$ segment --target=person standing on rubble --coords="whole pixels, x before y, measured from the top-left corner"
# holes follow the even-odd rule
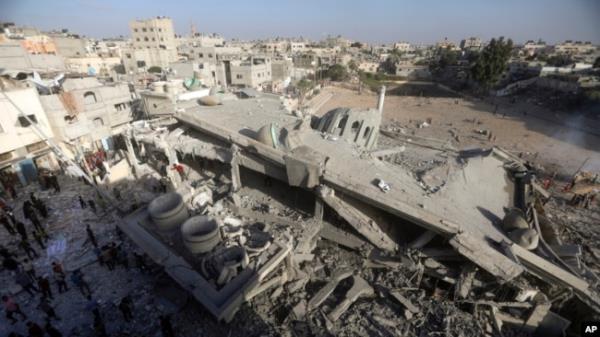
[[[13,236],[17,234],[17,231],[13,227],[9,221],[8,217],[4,215],[3,214],[0,218],[0,221],[10,235],[14,235]]]
[[[24,250],[24,251],[30,259],[33,259],[35,257],[39,257],[39,254],[31,247],[30,243],[26,240],[21,240],[19,243],[19,247]]]
[[[46,204],[41,200],[36,197],[35,196],[33,192],[31,192],[30,195],[30,199],[33,206],[40,214],[43,218],[47,218],[48,214],[48,210]]]
[[[2,298],[2,302],[5,312],[7,319],[11,320],[11,324],[15,324],[18,320],[13,317],[14,313],[20,315],[23,320],[27,320],[27,316],[21,311],[19,304],[14,301],[11,297],[7,295],[3,295]]]
[[[37,280],[38,286],[42,294],[43,299],[44,298],[48,298],[53,299],[52,291],[51,290],[50,283],[46,275],[42,276],[40,276]]]
[[[26,200],[23,204],[23,214],[26,219],[30,220],[36,229],[43,229],[40,222],[38,218],[35,210],[33,206],[29,200]]]
[[[55,271],[54,276],[54,277],[56,284],[57,285],[59,294],[65,292],[69,290],[69,289],[66,282],[66,277],[64,273],[56,273]]]
[[[91,291],[89,286],[87,282],[85,281],[84,276],[80,269],[77,269],[71,273],[71,280],[75,286],[79,288],[80,292],[85,296],[91,296]]]
[[[87,205],[85,201],[84,200],[80,194],[78,197],[78,198],[80,205],[82,209],[85,209]]]
[[[54,188],[55,192],[55,193],[59,193],[61,191],[60,186],[58,181],[58,177],[52,172],[51,171],[48,175],[49,184]]]
[[[51,264],[53,272],[55,273],[59,273],[65,275],[64,270],[64,269],[61,263],[57,261],[53,261]]]
[[[17,231],[21,236],[22,240],[26,240],[28,239],[27,232],[25,226],[26,225],[22,222],[17,220],[15,224],[15,227]]]
[[[88,239],[95,248],[99,247],[94,233],[91,228],[89,224],[87,224],[86,227],[86,231]]]
[[[44,241],[44,236],[42,232],[36,229],[32,233],[34,239],[38,245],[42,250],[46,248]]]
[[[37,280],[36,274],[35,271],[33,264],[33,262],[27,258],[25,258],[22,263],[22,268],[24,273],[25,272],[32,280],[32,281]]]

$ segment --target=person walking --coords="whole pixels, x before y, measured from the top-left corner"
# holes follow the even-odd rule
[[[29,275],[22,271],[18,271],[15,277],[15,282],[21,286],[32,298],[34,295],[33,291],[37,292],[39,291],[34,285],[32,280]]]
[[[33,192],[31,192],[30,195],[30,199],[33,206],[40,214],[43,218],[47,218],[48,214],[48,210],[47,207],[44,202],[36,197],[35,196]]]
[[[20,315],[23,320],[27,320],[27,316],[21,311],[19,304],[14,301],[11,297],[7,295],[3,295],[1,299],[2,299],[2,303],[4,308],[7,319],[11,320],[11,324],[15,324],[18,320],[14,318],[14,314],[16,314]]]
[[[118,306],[119,310],[121,311],[126,322],[130,322],[133,318],[132,311],[132,304],[130,296],[126,296],[121,299],[121,300]]]
[[[29,200],[26,200],[23,205],[23,214],[25,218],[29,220],[33,224],[36,229],[40,229],[43,230],[43,228],[38,218],[35,210],[33,206]]]
[[[35,269],[33,265],[32,261],[27,258],[25,258],[22,263],[22,266],[23,270],[31,279],[33,281],[37,279]]]
[[[51,290],[50,283],[46,275],[42,276],[40,276],[37,281],[38,285],[39,290],[40,289],[43,298],[48,298],[53,299],[52,291]]]
[[[81,195],[79,196],[78,197],[78,198],[81,208],[84,209],[86,208],[86,203],[82,197]]]
[[[33,259],[35,257],[39,257],[39,255],[31,246],[27,240],[21,240],[19,244],[19,247],[24,250],[24,251],[30,259]]]
[[[92,244],[96,249],[98,246],[98,244],[94,233],[91,228],[89,224],[87,224],[86,227],[86,231],[88,239]]]
[[[0,221],[10,235],[16,235],[17,233],[17,232],[13,226],[12,226],[8,217],[4,215],[3,215],[0,217]]]
[[[56,273],[55,271],[54,276],[54,277],[56,284],[57,285],[59,294],[65,292],[69,290],[68,285],[67,287],[66,277],[64,273]]]
[[[61,263],[57,261],[53,261],[51,264],[53,272],[55,273],[59,273],[64,275],[64,269]]]
[[[24,223],[20,221],[16,221],[15,226],[15,227],[17,231],[21,236],[22,240],[27,240],[28,238],[26,228]]]
[[[85,296],[91,296],[91,291],[89,286],[87,282],[85,281],[83,273],[78,269],[74,271],[73,271],[71,275],[71,280],[75,286],[79,288],[80,292]]]
[[[38,245],[42,250],[46,248],[43,235],[39,230],[34,230],[32,234],[34,239]]]

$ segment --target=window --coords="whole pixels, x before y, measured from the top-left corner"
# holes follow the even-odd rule
[[[132,57],[132,55],[128,53],[127,52],[126,57],[129,59],[133,58]]]
[[[348,120],[348,115],[346,115],[339,121],[338,126],[338,128],[341,130],[340,135],[344,134],[343,133],[343,130],[345,127]]]
[[[115,104],[114,106],[117,112],[118,111],[122,111],[126,109],[127,108],[127,104],[125,103],[118,103],[120,104]]]
[[[35,115],[31,114],[32,115],[27,115],[27,118],[23,116],[19,116],[18,118],[19,124],[20,122],[21,127],[27,127],[31,125],[29,121],[30,120],[34,123],[38,123],[37,119]],[[26,119],[29,118],[29,120]]]
[[[138,29],[136,28],[134,28],[134,32],[138,32]]]
[[[145,42],[149,41],[149,38],[148,37],[144,37],[144,41],[147,41]]]
[[[94,126],[103,126],[104,124],[103,120],[101,120],[103,119],[98,117],[99,118],[95,118],[93,121]]]
[[[142,31],[145,32],[148,30],[146,28],[142,28]]]
[[[84,103],[87,104],[92,104],[97,102],[96,96],[94,92],[89,91],[85,93],[84,92],[83,98],[84,96]]]
[[[164,37],[163,39],[161,36],[160,41],[164,41]]]
[[[215,71],[212,71],[212,77],[215,78],[216,76]]]
[[[199,64],[198,67],[198,69],[204,69],[204,65],[203,64]]]
[[[356,121],[352,123],[351,127],[351,131],[354,133],[358,133],[360,125],[361,124],[357,121]]]
[[[198,54],[199,58],[203,58],[204,57],[203,53],[200,53]]]
[[[150,28],[150,32],[153,32],[155,30],[152,28]]]
[[[363,135],[363,139],[367,139],[367,138],[369,135],[370,131],[370,127],[366,127],[365,130],[364,134]]]
[[[158,28],[158,31],[161,32],[162,32],[162,28]]]
[[[155,41],[155,38],[153,36],[152,41]]]
[[[136,38],[136,41],[139,42],[140,40],[140,38]]]
[[[208,55],[209,58],[212,58],[213,56],[212,52],[211,54],[210,52]]]
[[[237,74],[236,77],[237,79],[241,79],[244,77],[240,74]]]

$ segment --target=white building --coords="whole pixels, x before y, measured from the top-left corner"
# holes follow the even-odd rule
[[[406,42],[397,42],[393,44],[393,49],[397,50],[401,52],[409,52],[413,50],[413,49],[410,43]]]
[[[37,179],[37,169],[44,168],[54,170],[59,167],[54,155],[42,136],[32,127],[27,119],[10,103],[9,99],[13,101],[19,108],[26,113],[28,118],[39,127],[46,136],[52,139],[54,135],[35,88],[17,88],[0,93],[0,140],[0,171],[18,178],[13,183],[20,183],[24,185]]]

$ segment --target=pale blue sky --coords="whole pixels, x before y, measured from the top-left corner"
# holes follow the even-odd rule
[[[540,38],[552,43],[567,40],[589,40],[600,45],[600,0],[360,0],[305,0],[301,1],[245,0],[220,0],[204,1],[200,0],[166,1],[136,0],[0,0],[0,20],[35,26],[44,29],[67,28],[71,31],[93,37],[108,37],[128,34],[128,20],[163,15],[173,18],[177,34],[189,34],[191,21],[200,32],[217,32],[227,38],[253,39],[280,36],[303,36],[318,40],[328,34],[335,35],[340,34],[349,38],[368,42],[385,43],[403,40],[413,42],[433,43],[446,37],[457,42],[467,36],[478,36],[486,40],[495,36],[508,36],[519,42]]]

